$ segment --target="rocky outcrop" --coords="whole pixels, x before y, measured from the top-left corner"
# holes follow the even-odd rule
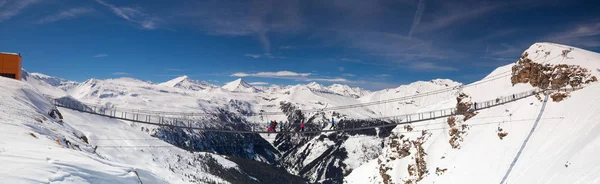
[[[520,83],[528,83],[532,86],[542,89],[558,89],[570,86],[571,87],[579,87],[585,84],[597,81],[597,77],[591,75],[590,71],[587,69],[577,65],[557,64],[559,65],[545,64],[537,63],[528,58],[528,54],[526,51],[512,68],[512,74],[511,81],[513,85]]]

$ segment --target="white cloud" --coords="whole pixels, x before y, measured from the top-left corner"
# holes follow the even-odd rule
[[[118,7],[112,4],[107,3],[102,0],[96,0],[96,2],[107,7],[116,15],[128,21],[136,24],[142,28],[145,29],[156,29],[157,25],[160,20],[160,19],[151,16],[144,12],[143,11],[142,9],[138,8],[122,7]]]
[[[85,8],[73,8],[68,10],[56,13],[57,14],[50,15],[39,20],[38,23],[40,24],[51,23],[62,20],[67,19],[69,19],[77,17],[81,15],[86,14],[92,11],[91,9]]]
[[[254,85],[267,85],[270,83],[264,82],[251,82],[247,84]]]
[[[231,76],[238,77],[257,77],[272,78],[291,77],[306,77],[311,75],[311,73],[298,73],[290,71],[280,71],[276,72],[264,72],[252,73],[248,73],[240,72],[232,74]]]
[[[98,54],[92,57],[96,58],[107,57],[108,57],[108,54]]]
[[[17,0],[12,2],[6,1],[0,1],[0,22],[7,20],[17,15],[24,9],[29,6],[34,4],[40,2],[40,0]]]
[[[410,68],[417,70],[426,71],[457,71],[458,69],[453,67],[447,66],[442,66],[434,63],[428,62],[419,62],[411,65]]]
[[[244,54],[244,56],[249,57],[256,59],[260,58],[277,59],[285,59],[285,57],[281,56],[275,56],[269,53],[267,53],[262,55],[260,54]]]
[[[391,75],[387,74],[380,74],[376,75],[376,77],[385,78],[385,77],[389,77]]]
[[[260,58],[262,56],[259,54],[244,54],[244,56],[249,57],[256,59]]]
[[[350,73],[345,73],[341,75],[349,77],[354,77],[357,75]]]
[[[339,78],[339,77],[337,78],[308,78],[304,80],[307,81],[313,81],[330,82],[338,82],[343,83],[352,82],[344,78]]]
[[[343,67],[338,67],[338,69],[341,73],[342,72],[346,69]]]
[[[129,75],[129,73],[123,72],[115,72],[111,74],[113,75],[120,76]]]

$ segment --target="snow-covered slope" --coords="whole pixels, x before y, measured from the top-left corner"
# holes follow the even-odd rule
[[[133,166],[106,159],[94,151],[94,147],[83,139],[85,134],[70,124],[70,120],[61,121],[48,115],[53,107],[36,89],[25,83],[5,78],[0,78],[0,85],[2,92],[0,96],[0,124],[2,132],[0,136],[0,160],[2,164],[0,176],[5,183],[46,183],[50,182],[85,183],[137,183],[140,179],[147,183],[168,183],[163,179],[158,177],[150,171]],[[139,180],[135,173],[142,176]]]
[[[196,91],[203,90],[219,88],[218,86],[209,83],[205,81],[192,80],[187,76],[181,76],[168,81],[163,83],[158,84],[158,85],[163,86],[179,88],[192,90]]]
[[[443,119],[414,123],[412,132],[402,128],[395,128],[392,136],[387,140],[381,155],[356,169],[344,180],[348,183],[404,183],[408,181],[420,183],[500,183],[506,175],[506,183],[597,183],[600,177],[595,171],[600,170],[599,161],[594,155],[600,154],[600,149],[595,145],[600,145],[600,108],[598,108],[600,85],[597,81],[582,85],[583,89],[570,93],[568,97],[557,102],[550,98],[544,109],[542,98],[532,97],[489,109],[479,110],[473,118],[463,121],[464,116],[457,116],[455,120]],[[599,76],[600,54],[573,47],[549,43],[536,43],[524,52],[523,57],[540,64],[551,64],[547,68],[554,71],[541,75],[554,75],[559,64],[576,65],[585,68],[592,76]],[[501,96],[529,90],[535,88],[529,83],[513,83],[511,77],[515,76],[514,63],[497,69],[485,78],[462,90],[474,101],[488,100]],[[561,81],[560,77],[550,76],[550,84]],[[541,116],[534,130],[538,115]],[[456,143],[458,147],[453,147],[450,143]],[[454,101],[446,106],[458,103]],[[512,163],[515,168],[510,169]],[[526,146],[521,149],[526,141]]]
[[[222,88],[232,92],[236,92],[255,93],[262,92],[262,91],[249,84],[242,79],[240,78],[223,85]]]
[[[209,153],[193,152],[184,150],[148,134],[149,126],[142,126],[138,124],[60,108],[53,112],[54,108],[39,91],[27,83],[0,77],[0,128],[3,132],[0,136],[0,178],[7,183],[246,183],[260,181],[268,183],[276,182],[278,178],[295,183],[303,181],[278,169],[264,164],[236,158],[232,162],[225,157]],[[265,173],[276,174],[280,177],[275,178]],[[254,169],[261,168],[261,172]]]

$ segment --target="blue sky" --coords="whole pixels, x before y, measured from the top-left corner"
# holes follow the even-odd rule
[[[0,0],[0,51],[23,53],[23,69],[77,81],[98,78],[131,77],[160,83],[182,75],[220,85],[240,77],[254,84],[294,84],[315,81],[325,84],[339,83],[371,89],[389,88],[419,80],[447,78],[466,83],[480,79],[497,67],[512,62],[534,42],[547,41],[570,45],[598,52],[600,48],[600,3],[592,1],[559,1],[555,0],[495,1],[401,0],[266,0],[244,1],[135,0]]]

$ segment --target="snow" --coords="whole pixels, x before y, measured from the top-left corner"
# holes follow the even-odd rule
[[[239,78],[222,86],[222,88],[233,92],[237,92],[254,93],[260,92],[262,91],[258,89],[244,81],[243,79]]]
[[[158,84],[160,86],[172,87],[184,89],[195,90],[193,91],[208,90],[218,88],[218,86],[213,85],[205,81],[199,81],[190,79],[188,76],[181,76],[168,81]]]
[[[543,103],[533,96],[528,98],[496,107],[482,110],[473,118],[465,122],[469,126],[459,149],[452,149],[449,144],[448,125],[445,119],[434,120],[412,124],[415,129],[411,133],[396,127],[395,132],[413,139],[421,135],[421,130],[428,130],[431,136],[423,144],[426,154],[425,159],[429,173],[418,183],[491,183],[500,182],[507,171],[517,152],[531,129]],[[594,83],[582,89],[571,93],[570,97],[560,102],[549,101],[538,125],[511,172],[506,183],[599,183],[600,160],[596,155],[600,154],[600,126],[597,122],[600,118],[599,97],[600,83]],[[562,45],[546,43],[535,43],[527,51],[531,60],[541,63],[579,65],[595,72],[600,65],[600,54]],[[511,64],[497,69],[480,81],[462,89],[465,93],[471,96],[473,101],[479,101],[533,89],[529,84],[518,84],[513,86],[510,81]],[[357,168],[344,180],[348,183],[378,183],[383,181],[379,171],[378,159],[385,160],[390,148],[384,148],[384,153],[378,158]],[[391,177],[393,183],[401,183],[405,180],[415,178],[408,176],[407,165],[414,164],[413,155],[383,164],[393,169],[387,172]],[[497,134],[499,127],[509,134],[501,140]],[[567,57],[560,56],[561,50],[573,48]],[[453,104],[447,101],[433,106],[447,106]],[[436,174],[436,168],[448,170],[440,175]],[[547,51],[551,51],[549,55],[543,56]],[[592,74],[598,77],[598,71]],[[415,150],[411,149],[414,155]]]
[[[0,85],[2,89],[0,105],[0,124],[2,132],[0,136],[0,161],[3,165],[0,169],[0,178],[8,183],[138,183],[140,179],[145,183],[186,183],[193,181],[187,176],[195,176],[209,181],[226,182],[226,181],[203,170],[203,161],[195,158],[212,157],[224,168],[232,168],[237,169],[237,165],[223,157],[207,153],[191,153],[152,137],[141,131],[139,125],[136,124],[60,108],[64,120],[58,120],[46,115],[53,106],[35,89],[27,83],[10,79],[0,78]],[[88,139],[89,144],[81,140],[82,135]]]
[[[338,110],[343,119],[382,117],[456,107],[456,96],[463,91],[475,102],[535,89],[529,84],[512,84],[510,80],[513,63],[498,68],[481,80],[454,90],[444,90],[463,85],[449,79],[436,79],[429,81],[419,81],[393,88],[373,92],[340,84],[325,86],[315,82],[290,86],[254,87],[240,78],[221,87],[183,76],[158,84],[130,78],[106,79],[93,79],[79,83],[35,73],[25,78],[28,84],[6,79],[0,80],[2,89],[0,105],[0,121],[13,124],[2,124],[2,130],[11,133],[0,135],[0,160],[8,166],[0,169],[0,177],[18,183],[23,181],[48,182],[52,179],[76,182],[103,183],[102,178],[110,178],[111,183],[136,182],[138,178],[131,173],[134,168],[142,179],[160,182],[185,182],[187,174],[222,181],[219,177],[210,174],[198,167],[182,167],[197,157],[212,157],[225,168],[237,168],[236,164],[220,156],[209,154],[192,154],[172,146],[141,131],[142,125],[61,109],[65,119],[63,124],[45,115],[51,107],[39,94],[55,97],[69,96],[86,103],[130,109],[175,112],[204,113],[224,109],[234,112],[281,112],[280,102],[289,102],[313,116],[318,109],[389,100],[443,90],[436,94],[362,107]],[[414,130],[410,132],[399,126],[393,131],[413,140],[422,135],[420,130],[426,130],[430,133],[423,145],[426,153],[425,160],[429,171],[419,183],[481,183],[500,182],[532,126],[540,110],[542,103],[534,96],[488,109],[480,110],[478,114],[465,122],[469,127],[460,143],[460,149],[453,149],[449,143],[449,126],[445,118],[411,124]],[[594,156],[600,154],[600,128],[597,124],[600,117],[599,83],[594,83],[572,93],[562,102],[549,102],[538,126],[508,178],[508,183],[600,183],[600,159]],[[415,149],[411,147],[411,155],[401,159],[390,160],[389,138],[361,135],[353,135],[340,145],[349,154],[343,161],[345,171],[353,171],[343,179],[348,183],[383,183],[380,173],[380,165],[392,168],[387,172],[396,184],[415,177],[408,175],[408,164],[414,164]],[[550,43],[536,43],[526,50],[529,59],[538,63],[579,65],[588,69],[595,76],[600,76],[600,54],[568,46]],[[317,136],[296,149],[309,151],[300,163],[305,166],[314,162],[341,164],[326,157],[322,160],[315,160],[336,143],[328,140],[318,141]],[[54,140],[63,137],[80,145],[86,145],[78,139],[78,135],[87,135],[91,145],[100,145],[95,154],[91,146],[83,146],[82,151],[62,148]],[[289,121],[284,114],[277,115],[246,117],[249,122]],[[31,117],[43,117],[50,119],[38,125]],[[509,134],[501,140],[498,135],[499,127]],[[324,119],[333,118],[332,111],[325,111]],[[436,174],[436,168],[449,169],[441,175]],[[296,174],[304,168],[285,168]],[[28,167],[30,172],[18,171],[22,166]],[[34,132],[40,139],[35,139],[27,133]],[[561,55],[563,50],[570,50],[566,57]],[[308,177],[323,179],[315,173]],[[35,176],[29,176],[32,169]],[[14,170],[15,174],[5,174]],[[177,172],[170,171],[173,166]]]
[[[4,54],[13,55],[21,55],[19,53],[15,53],[5,52],[0,52],[0,54]]]
[[[81,134],[68,124],[59,122],[48,116],[45,112],[49,112],[52,106],[31,86],[22,82],[4,78],[0,78],[0,85],[3,89],[0,95],[0,118],[2,134],[0,134],[0,161],[3,165],[0,169],[0,178],[7,183],[27,183],[31,182],[40,183],[68,182],[85,183],[134,183],[139,181],[137,177],[131,174],[133,167],[116,162],[102,159],[90,151],[93,149],[74,135]],[[153,175],[146,175],[144,183],[167,183]],[[63,140],[69,140],[71,144],[65,144]],[[78,149],[69,145],[79,145]],[[62,144],[56,144],[58,139]]]

